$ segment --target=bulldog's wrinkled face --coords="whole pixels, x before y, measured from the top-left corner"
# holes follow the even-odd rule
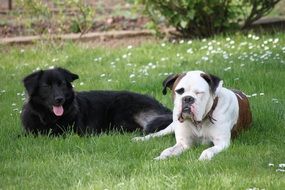
[[[173,119],[182,122],[187,119],[198,122],[202,121],[205,116],[209,111],[213,105],[213,101],[217,92],[221,88],[222,84],[219,78],[209,74],[207,74],[201,71],[190,71],[183,74],[169,76],[164,82],[164,94],[166,94],[166,86],[172,90],[172,94],[174,101],[174,107],[173,112],[174,114]]]

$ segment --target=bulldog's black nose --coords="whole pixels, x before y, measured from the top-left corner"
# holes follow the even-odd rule
[[[190,104],[194,103],[195,100],[194,97],[190,96],[185,96],[185,98],[184,96],[182,100],[183,102],[184,103]]]
[[[58,104],[62,104],[64,101],[64,97],[60,96],[56,96],[58,97],[55,97],[55,103]]]

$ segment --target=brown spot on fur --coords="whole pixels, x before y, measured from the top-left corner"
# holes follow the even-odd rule
[[[237,123],[234,126],[231,132],[231,137],[234,138],[241,132],[251,127],[252,121],[252,116],[248,99],[241,91],[233,90],[232,90],[235,94],[238,100],[239,108],[239,114]]]

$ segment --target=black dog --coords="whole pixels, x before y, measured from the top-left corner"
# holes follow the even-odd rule
[[[29,133],[36,134],[44,134],[59,135],[71,130],[81,135],[88,135],[113,130],[134,131],[138,129],[142,130],[147,133],[149,133],[166,128],[172,121],[172,114],[170,110],[151,97],[130,92],[106,91],[74,92],[71,82],[79,78],[78,75],[74,74],[67,70],[62,68],[56,68],[54,69],[37,71],[25,77],[23,80],[24,85],[28,94],[27,102],[24,104],[21,117],[24,129]]]

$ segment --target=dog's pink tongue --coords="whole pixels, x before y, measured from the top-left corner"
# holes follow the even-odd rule
[[[56,116],[62,116],[64,111],[63,107],[61,106],[53,106],[53,111]]]

